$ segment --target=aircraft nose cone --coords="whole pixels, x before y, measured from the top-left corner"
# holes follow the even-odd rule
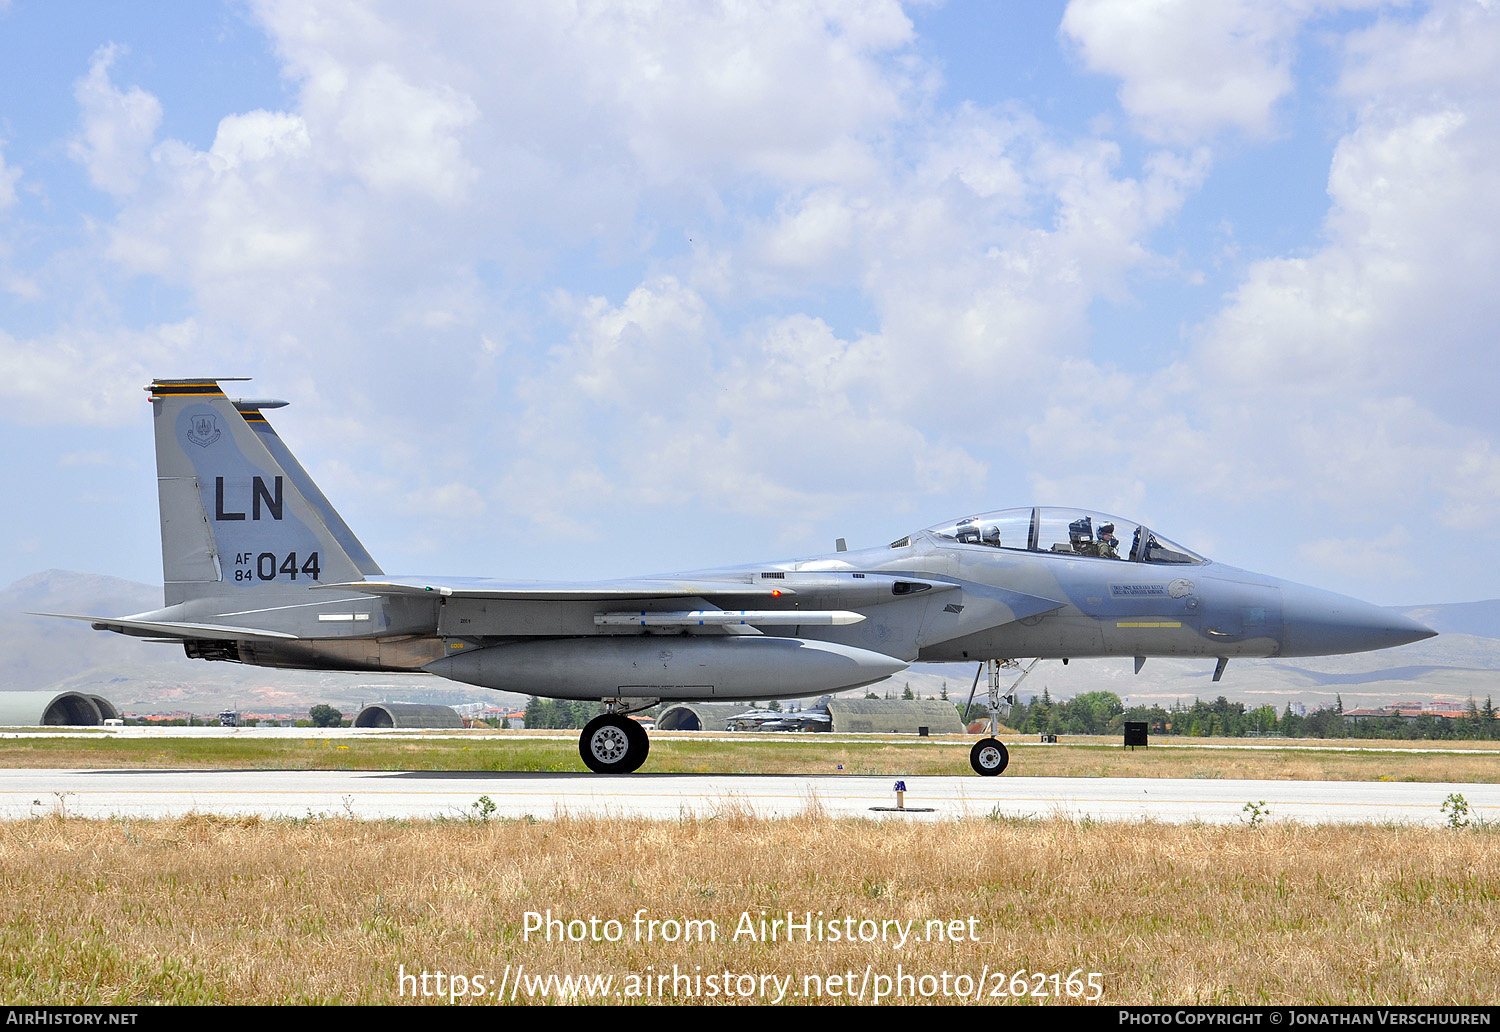
[[[1395,647],[1434,636],[1438,633],[1396,611],[1348,597],[1299,585],[1283,584],[1284,639],[1281,656],[1306,656],[1351,653]]]

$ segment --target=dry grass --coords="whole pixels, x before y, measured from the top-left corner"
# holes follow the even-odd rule
[[[562,739],[530,735],[469,733],[422,740],[349,736],[325,739],[218,738],[20,738],[0,740],[0,768],[154,767],[165,768],[583,771],[575,742],[564,731]],[[1012,776],[1229,778],[1238,779],[1500,783],[1500,750],[1495,743],[1285,743],[1248,749],[1244,740],[1176,740],[1129,752],[1105,739],[1076,739],[1043,748],[1017,736],[1005,736],[1012,745]],[[932,740],[917,739],[852,741],[842,736],[792,735],[692,738],[656,734],[644,771],[656,773],[751,773],[830,774],[838,770],[861,775],[971,775],[968,756],[973,737]],[[1438,751],[1433,745],[1460,747]]]
[[[729,810],[714,818],[676,821],[581,819],[380,824],[339,819],[290,822],[199,817],[147,823],[50,818],[0,825],[0,998],[10,1003],[398,1002],[397,969],[500,977],[507,963],[537,974],[661,972],[672,968],[791,975],[798,990],[804,977],[845,971],[931,974],[1002,970],[1102,972],[1106,1003],[1493,1003],[1500,978],[1500,839],[1493,832],[1395,827],[1313,827],[1282,823],[1252,828],[978,820],[938,824],[833,820],[818,815],[766,821]],[[811,911],[881,920],[978,919],[982,942],[885,944],[728,941],[742,911]],[[624,921],[627,942],[523,942],[523,913],[549,909],[556,915]],[[713,944],[630,942],[630,915],[643,908],[658,919],[712,919],[721,932]]]

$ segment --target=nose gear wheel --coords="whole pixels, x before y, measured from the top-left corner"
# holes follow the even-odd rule
[[[595,773],[616,774],[633,772],[643,764],[649,751],[649,737],[638,722],[616,714],[605,714],[595,718],[585,726],[579,740],[580,755],[584,763]]]
[[[997,776],[1007,768],[1009,760],[1008,751],[1003,743],[994,738],[985,738],[976,743],[971,750],[971,765],[976,772],[983,776]]]

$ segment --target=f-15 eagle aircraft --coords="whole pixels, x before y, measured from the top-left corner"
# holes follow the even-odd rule
[[[665,700],[743,700],[816,696],[871,684],[918,662],[977,661],[990,669],[991,730],[970,752],[977,773],[995,776],[1009,763],[1005,746],[995,737],[1002,663],[1021,658],[1124,657],[1197,656],[1216,659],[1215,681],[1230,658],[1322,655],[1380,649],[1426,638],[1436,633],[1401,615],[1360,601],[1211,562],[1142,525],[1092,512],[1052,507],[1016,508],[967,517],[910,534],[885,547],[647,579],[555,584],[386,576],[274,431],[263,413],[285,402],[227,398],[218,379],[159,379],[147,387],[154,415],[165,594],[163,609],[119,618],[84,617],[97,629],[182,644],[189,657],[286,668],[424,672],[483,687],[558,698],[601,700],[606,711],[583,728],[579,754],[596,773],[626,773],[641,767],[650,748],[646,731],[624,715]]]

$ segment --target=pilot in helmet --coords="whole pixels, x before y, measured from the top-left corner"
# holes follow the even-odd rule
[[[991,524],[984,527],[983,534],[983,544],[990,547],[999,548],[1001,544],[1000,530],[998,525]]]
[[[1118,546],[1119,542],[1114,533],[1115,528],[1113,523],[1106,523],[1099,528],[1097,540],[1098,554],[1102,557],[1119,559]]]

